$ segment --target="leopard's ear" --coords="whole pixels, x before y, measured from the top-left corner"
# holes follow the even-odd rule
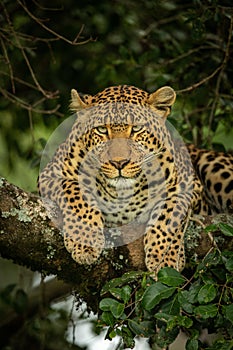
[[[147,102],[151,105],[156,109],[156,113],[164,118],[165,118],[170,114],[171,108],[171,107],[174,103],[176,98],[176,94],[174,90],[170,87],[169,86],[165,86],[160,88],[154,92],[150,94]]]
[[[75,112],[81,109],[88,107],[90,103],[89,100],[93,97],[89,95],[84,95],[80,94],[74,89],[72,89],[71,92],[71,98],[70,109]]]

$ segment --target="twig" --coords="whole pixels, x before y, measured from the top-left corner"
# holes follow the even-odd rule
[[[47,31],[54,35],[56,37],[72,45],[80,45],[85,44],[93,40],[92,38],[79,42],[78,41],[78,40],[80,37],[84,27],[84,25],[81,26],[80,30],[73,41],[70,40],[56,32],[51,29],[43,23],[44,22],[32,14],[29,10],[21,1],[22,0],[17,0],[17,1],[19,4],[30,17],[37,23]]]
[[[195,89],[201,85],[205,83],[209,80],[213,78],[222,68],[222,64],[217,68],[216,68],[214,72],[213,72],[208,76],[204,78],[200,81],[184,89],[178,90],[175,92],[178,94],[191,91]]]
[[[14,78],[13,69],[10,61],[8,55],[6,47],[4,42],[1,37],[0,42],[1,40],[1,45],[3,50],[4,58],[5,56],[6,63],[9,69],[9,72],[11,83],[13,93],[15,93],[15,89]]]
[[[216,89],[218,92],[222,76],[222,75],[230,55],[230,45],[232,36],[233,22],[233,14],[231,17],[227,44],[223,61],[220,66],[215,69],[210,75],[204,78],[200,81],[184,89],[182,89],[175,92],[179,93],[177,94],[191,91],[195,89],[201,85],[205,83],[209,80],[213,78],[219,72],[220,72],[219,76],[219,82],[217,82],[217,86]]]
[[[203,45],[196,48],[188,50],[188,51],[181,54],[180,55],[168,60],[163,62],[164,67],[165,66],[176,63],[176,62],[188,57],[189,56],[193,55],[193,54],[202,50],[211,50],[214,48],[209,45]]]
[[[219,95],[220,87],[223,76],[224,71],[228,60],[229,60],[230,52],[230,47],[232,35],[233,25],[233,15],[231,15],[230,22],[230,24],[228,34],[227,44],[226,46],[225,55],[222,63],[220,72],[217,79],[215,91],[215,96],[212,106],[209,119],[208,132],[208,136],[207,136],[209,143],[211,140],[211,129],[217,104],[219,100]]]
[[[43,42],[47,43],[48,42],[52,42],[60,40],[59,38],[55,37],[49,38],[35,37],[31,35],[27,34],[17,31],[17,34],[19,38],[29,42]],[[10,36],[12,34],[12,30],[11,30],[4,28],[0,28],[1,36],[3,36],[5,40],[9,42],[12,45],[16,47],[18,47],[19,46],[15,45],[15,42],[12,42],[12,40]],[[9,39],[8,37],[9,35]]]
[[[4,97],[13,103],[29,111],[32,111],[36,113],[45,114],[49,115],[54,114],[61,116],[62,116],[62,113],[59,113],[58,110],[60,107],[59,103],[54,109],[48,110],[34,108],[33,106],[27,103],[21,99],[12,94],[6,90],[0,87],[0,91]],[[45,100],[46,100],[46,97],[44,97],[44,98],[40,100],[40,103]],[[39,101],[38,102],[39,104]]]
[[[26,53],[21,43],[17,34],[14,29],[14,27],[11,21],[5,6],[3,6],[5,15],[10,28],[11,28],[11,31],[14,37],[18,47],[20,50],[28,68],[30,72],[32,78],[39,91],[48,99],[53,98],[53,95],[49,92],[47,92],[43,89],[38,80],[31,65]]]
[[[13,77],[15,82],[17,82],[30,88],[30,89],[34,89],[34,90],[38,91],[37,87],[34,85],[14,75],[14,77]],[[0,71],[0,74],[7,76],[9,76],[9,74],[8,73],[4,71]]]
[[[29,122],[30,129],[31,135],[32,144],[36,143],[35,142],[34,132],[32,131],[34,131],[33,128],[33,123],[32,110],[28,110]]]
[[[54,8],[46,7],[42,5],[38,2],[34,0],[33,1],[33,2],[39,9],[44,10],[54,11],[58,11],[63,9],[63,6],[62,6],[59,8]]]

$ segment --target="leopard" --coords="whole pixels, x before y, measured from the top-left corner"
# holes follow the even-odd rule
[[[55,203],[61,212],[62,220],[62,230],[65,247],[78,264],[89,265],[96,263],[105,249],[111,230],[118,230],[129,225],[144,225],[143,240],[146,269],[155,274],[163,267],[169,266],[181,272],[185,265],[184,235],[190,218],[195,214],[206,215],[233,210],[233,155],[225,153],[199,149],[192,145],[186,145],[167,120],[176,99],[176,92],[171,86],[163,86],[151,93],[134,86],[126,85],[118,85],[108,87],[94,95],[78,93],[75,89],[71,89],[71,99],[70,108],[76,118],[69,133],[63,142],[59,145],[52,158],[40,173],[38,179],[39,192],[42,198]]]

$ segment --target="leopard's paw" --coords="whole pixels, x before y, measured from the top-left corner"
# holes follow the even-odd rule
[[[70,234],[66,235],[65,233],[64,237],[64,241],[66,249],[70,252],[72,257],[78,264],[89,265],[90,265],[96,262],[100,256],[103,250],[105,243],[104,235],[99,233],[97,235],[93,233],[93,235],[89,234],[88,238],[84,236],[74,236]]]

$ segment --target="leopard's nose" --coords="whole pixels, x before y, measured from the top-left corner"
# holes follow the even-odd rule
[[[130,161],[126,159],[118,159],[116,160],[109,160],[109,163],[115,167],[116,169],[120,170],[124,168]]]

